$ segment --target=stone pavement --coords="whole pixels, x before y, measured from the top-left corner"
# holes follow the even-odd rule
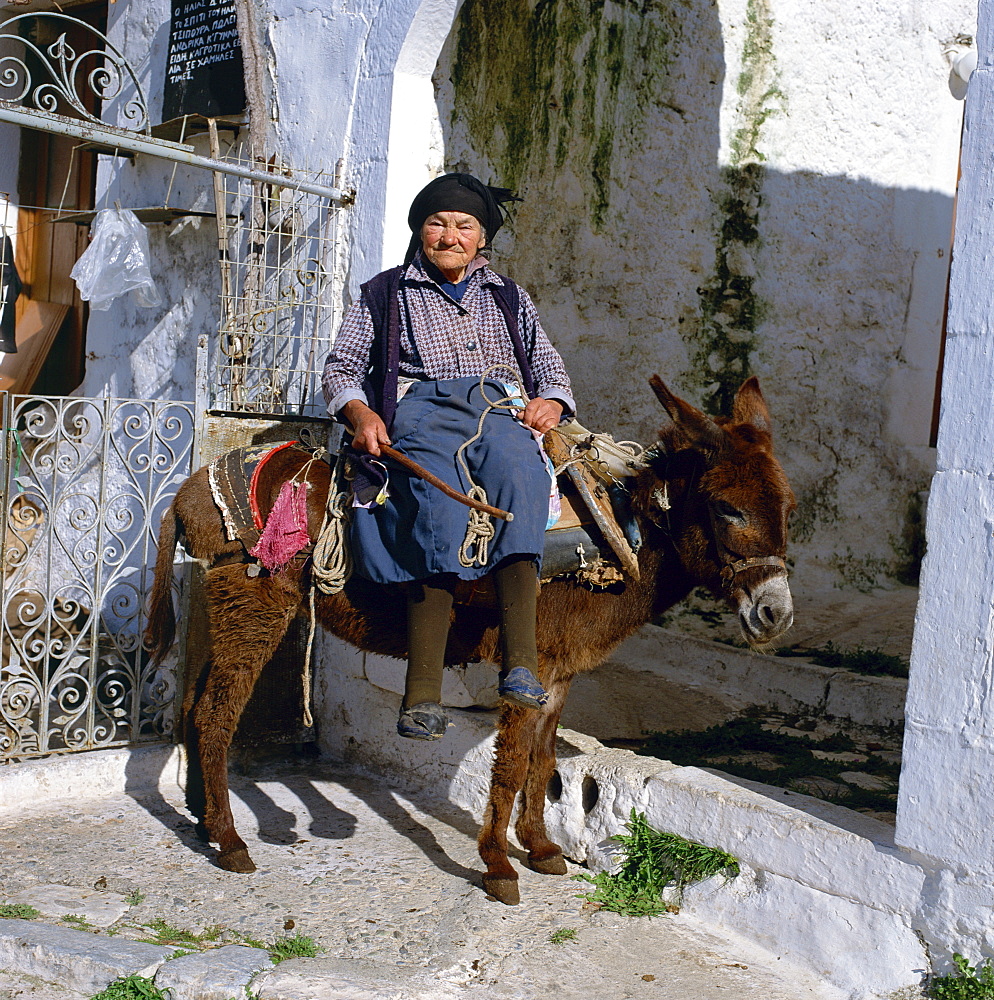
[[[233,776],[235,819],[260,870],[250,876],[227,874],[213,865],[213,851],[196,842],[177,787],[162,793],[60,802],[0,817],[0,902],[27,902],[43,912],[35,921],[0,920],[0,999],[75,1000],[91,996],[116,976],[140,971],[173,990],[173,1000],[224,1000],[245,996],[245,983],[260,1000],[447,1000],[453,998],[591,1000],[830,1000],[839,994],[789,965],[789,955],[772,955],[694,924],[683,913],[655,919],[632,919],[593,909],[577,897],[581,883],[532,873],[521,865],[522,905],[510,908],[488,900],[480,888],[473,819],[448,804],[415,798],[378,780],[339,773],[318,761],[258,760]],[[291,959],[274,968],[258,945],[292,933],[313,937],[320,949],[319,957]],[[179,950],[211,949],[167,961]],[[182,932],[202,938],[199,944],[184,943]],[[559,930],[569,939],[556,945],[550,938]]]

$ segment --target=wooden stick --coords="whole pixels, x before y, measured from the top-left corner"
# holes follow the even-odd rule
[[[391,446],[380,444],[380,450],[383,454],[392,459],[412,473],[437,488],[447,496],[471,508],[485,512],[493,516],[509,522],[513,520],[513,513],[477,501],[457,491],[433,474]]]

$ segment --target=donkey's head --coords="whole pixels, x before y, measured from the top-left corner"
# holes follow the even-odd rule
[[[656,375],[649,382],[673,423],[662,431],[650,466],[658,482],[643,498],[644,513],[669,536],[688,575],[736,608],[743,637],[753,647],[761,648],[777,639],[792,626],[793,614],[785,561],[789,516],[796,502],[783,470],[773,454],[770,415],[755,376],[745,381],[736,395],[730,415],[713,419],[673,394]]]

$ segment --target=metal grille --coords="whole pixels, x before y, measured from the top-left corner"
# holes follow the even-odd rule
[[[175,662],[152,669],[140,640],[145,621],[144,599],[151,586],[158,524],[180,482],[190,473],[194,425],[192,404],[175,402],[0,395],[3,424],[0,502],[3,521],[0,550],[0,761],[168,738],[174,728]]]
[[[332,185],[335,179],[327,174],[270,167],[278,182],[270,184],[215,173],[215,193],[218,209],[221,292],[220,335],[209,350],[203,387],[211,411],[281,416],[325,417],[326,413],[320,386],[320,374],[339,320],[341,205],[329,198],[285,185],[298,181]],[[239,154],[225,157],[259,169],[259,165]]]
[[[55,12],[29,12],[6,19],[0,27],[0,100],[48,115],[59,113],[100,126],[104,124],[94,107],[112,106],[121,120],[119,125],[122,129],[149,134],[151,126],[143,90],[136,74],[122,53],[98,29],[79,19]]]

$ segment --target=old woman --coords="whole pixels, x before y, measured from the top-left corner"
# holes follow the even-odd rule
[[[377,583],[406,585],[409,660],[397,733],[415,739],[438,739],[449,723],[440,703],[445,651],[456,583],[492,574],[500,613],[501,667],[498,692],[503,700],[540,710],[547,697],[539,681],[535,633],[537,578],[549,508],[550,478],[539,439],[574,409],[570,383],[560,357],[543,330],[528,292],[491,268],[483,252],[505,220],[499,203],[510,199],[509,191],[488,187],[467,173],[438,176],[415,197],[407,219],[413,235],[404,265],[379,274],[362,286],[362,295],[347,312],[324,369],[323,384],[329,412],[350,424],[360,464],[351,535],[357,573]],[[381,455],[381,445],[391,445],[462,492],[481,487],[490,503],[513,513],[512,522],[495,521],[493,538],[467,542],[467,509]]]

